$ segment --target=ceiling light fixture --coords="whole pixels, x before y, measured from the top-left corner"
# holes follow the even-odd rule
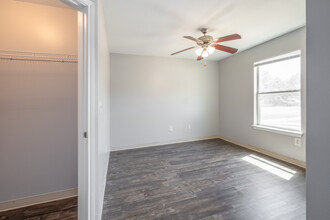
[[[202,65],[203,64],[202,60],[212,54],[216,49],[222,51],[227,52],[232,54],[236,53],[239,49],[229,47],[222,45],[221,45],[217,43],[225,42],[233,40],[241,39],[241,36],[238,34],[234,34],[222,37],[215,39],[211,36],[210,35],[206,35],[209,29],[205,28],[201,28],[201,32],[205,35],[198,38],[196,38],[189,36],[182,36],[185,38],[193,41],[196,42],[196,45],[176,52],[171,54],[171,55],[175,55],[182,52],[196,48],[195,52],[197,56],[197,61],[201,61]],[[203,66],[206,66],[205,62]]]
[[[207,46],[207,51],[209,54],[210,55],[214,53],[215,49],[214,47],[210,46],[208,48]]]
[[[195,50],[196,55],[198,56],[202,56],[204,58],[208,57],[210,55],[207,49],[205,48],[197,48],[199,49]]]
[[[204,58],[214,53],[215,49],[214,47],[208,46],[210,47],[203,48],[199,48],[195,50],[196,55],[198,56],[202,55],[201,56]]]

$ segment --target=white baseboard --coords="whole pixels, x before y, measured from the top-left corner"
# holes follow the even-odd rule
[[[0,212],[7,211],[13,209],[15,209],[33,205],[49,202],[68,198],[73,197],[78,195],[78,188],[73,188],[75,189],[71,189],[60,191],[44,194],[42,194],[34,196],[22,198],[14,200],[2,202],[0,202]]]
[[[226,141],[242,147],[245,148],[249,149],[256,152],[269,156],[282,161],[298,166],[306,169],[306,163],[302,161],[297,160],[283,155],[267,150],[257,147],[247,144],[237,141],[219,135],[218,138],[222,139]]]
[[[148,144],[134,145],[118,147],[113,147],[113,146],[109,149],[111,149],[111,152],[125,150],[142,148],[151,147],[161,146],[164,145],[181,143],[197,141],[204,140],[215,139],[220,138],[217,136],[207,136],[203,137],[195,138],[190,139],[178,140],[164,142],[146,143]]]
[[[190,142],[202,140],[215,139],[222,139],[229,142],[242,147],[274,158],[294,165],[298,166],[302,168],[306,168],[306,163],[277,153],[247,144],[227,138],[220,135],[217,135],[213,136],[209,136],[197,138],[181,140],[170,141],[166,142],[161,142],[151,143],[139,145],[135,145],[120,147],[111,147],[111,152],[125,150],[142,148],[149,147],[153,147],[171,144]]]

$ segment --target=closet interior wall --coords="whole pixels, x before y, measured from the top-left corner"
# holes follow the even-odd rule
[[[76,62],[52,62],[45,60],[22,60],[0,59],[0,173],[1,177],[0,202],[77,188],[77,83],[78,66]],[[35,4],[24,1],[2,0],[0,4],[0,50],[22,52],[26,51],[55,54],[77,54],[78,45],[77,18],[77,12],[67,8]]]

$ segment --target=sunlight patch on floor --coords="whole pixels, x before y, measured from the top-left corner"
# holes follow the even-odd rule
[[[267,171],[280,177],[284,179],[289,180],[293,177],[296,172],[296,171],[293,170],[278,164],[265,159],[252,154],[251,155],[243,157],[242,159]]]

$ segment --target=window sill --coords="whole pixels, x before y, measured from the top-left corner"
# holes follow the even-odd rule
[[[289,136],[298,137],[302,137],[304,133],[302,132],[304,131],[295,131],[283,129],[276,128],[264,126],[258,125],[252,125],[252,126],[254,129],[266,131],[275,133]]]

